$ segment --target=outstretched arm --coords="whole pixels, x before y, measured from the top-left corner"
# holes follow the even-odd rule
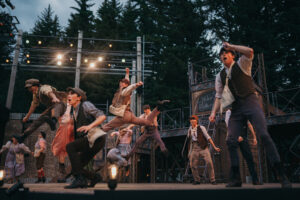
[[[33,101],[32,102],[28,112],[25,117],[24,117],[22,121],[23,121],[23,123],[27,122],[32,113],[33,113],[38,105],[39,104]]]

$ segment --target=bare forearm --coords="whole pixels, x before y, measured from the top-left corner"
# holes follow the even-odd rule
[[[232,50],[239,52],[249,58],[252,58],[254,53],[253,49],[248,47],[239,45],[234,45],[232,44],[230,45]]]
[[[215,98],[215,101],[213,106],[212,113],[216,114],[220,108],[220,99],[219,98]]]
[[[96,119],[96,120],[89,125],[91,128],[98,126],[102,123],[103,123],[106,118],[106,116],[104,115],[102,115],[97,118]]]
[[[215,150],[216,147],[212,139],[211,138],[208,140]]]
[[[249,129],[254,140],[255,138],[256,140],[256,135],[252,125],[249,123],[248,126]]]
[[[33,112],[34,112],[37,106],[33,103],[32,103],[28,112],[26,115],[28,118],[30,117]]]

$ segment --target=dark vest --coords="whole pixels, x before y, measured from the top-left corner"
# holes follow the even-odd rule
[[[228,80],[228,85],[230,90],[236,99],[237,98],[244,98],[255,92],[255,90],[252,78],[244,73],[240,68],[236,62],[232,67],[231,75],[231,79]],[[225,86],[227,73],[226,75],[225,67],[221,72],[220,75],[223,86]]]
[[[203,132],[200,126],[201,125],[197,125],[197,141],[202,149],[204,149],[208,146],[208,142],[206,138],[204,137]],[[192,137],[191,138],[192,140]]]
[[[83,108],[83,103],[85,102],[81,102],[79,106],[78,115],[77,114],[77,119],[76,121],[75,119],[74,128],[75,139],[82,137],[83,137],[88,133],[81,132],[77,132],[76,129],[81,128],[79,127],[88,125],[94,121],[95,119],[94,117],[90,115],[86,116],[84,113]]]

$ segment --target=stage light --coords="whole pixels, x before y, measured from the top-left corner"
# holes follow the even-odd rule
[[[28,54],[26,54],[26,57],[29,58],[31,56]]]
[[[111,67],[111,64],[108,64],[108,67]]]
[[[123,63],[127,62],[126,61],[123,57],[122,62]]]
[[[27,45],[28,44],[31,42],[28,40],[25,41]]]
[[[95,67],[95,63],[90,63],[89,66],[90,68],[94,68]]]
[[[28,63],[26,64],[30,64],[30,60],[25,61]]]
[[[70,58],[70,62],[71,61],[74,59]]]
[[[60,62],[59,60],[57,63],[58,66],[61,66],[62,64],[61,60]]]
[[[109,47],[112,48],[112,44],[109,44]]]
[[[70,47],[73,47],[73,43],[70,43]]]
[[[87,63],[88,61],[87,57],[85,60],[84,58],[84,62]]]
[[[8,63],[11,61],[8,59],[6,59],[5,62]]]
[[[64,57],[63,56],[62,54],[58,54],[57,57],[58,60],[60,60]]]
[[[103,61],[103,57],[98,57],[98,61],[100,62]]]
[[[38,43],[40,46],[42,43],[42,41],[39,40]]]
[[[5,171],[6,170],[1,169],[0,172],[0,187],[2,187],[4,183]]]
[[[108,176],[109,174],[108,182],[108,186],[110,189],[111,190],[115,190],[115,189],[117,186],[117,182],[118,170],[118,166],[114,164],[113,164],[109,166],[108,169]]]

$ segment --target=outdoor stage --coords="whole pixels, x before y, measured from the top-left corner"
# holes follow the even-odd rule
[[[179,199],[183,200],[194,197],[198,199],[204,199],[208,200],[215,199],[219,200],[224,199],[254,200],[267,199],[295,199],[299,200],[300,196],[300,184],[293,184],[293,189],[281,189],[280,184],[267,184],[255,186],[251,184],[243,184],[243,188],[226,188],[224,184],[213,185],[207,184],[194,185],[190,184],[163,184],[159,183],[155,184],[145,184],[141,183],[137,184],[118,184],[118,185],[115,191],[109,191],[107,184],[102,183],[98,184],[93,188],[81,189],[66,189],[62,188],[67,184],[48,183],[50,184],[24,184],[25,190],[16,192],[9,197],[5,193],[6,188],[13,186],[10,184],[5,184],[0,190],[0,199],[3,200],[19,199],[26,200],[78,200],[82,200],[119,199],[142,200]]]

